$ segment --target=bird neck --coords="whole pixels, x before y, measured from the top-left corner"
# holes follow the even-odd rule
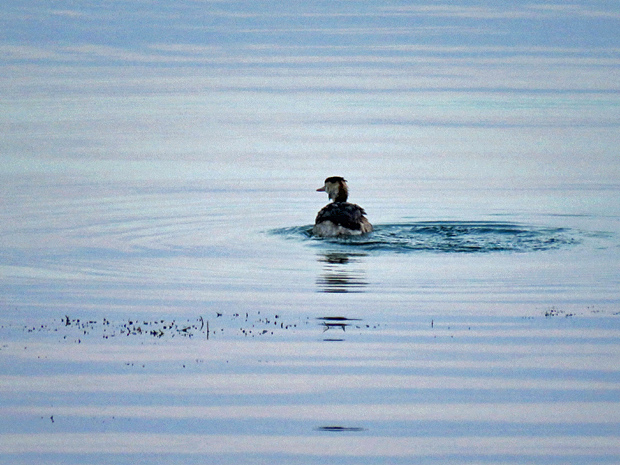
[[[333,201],[336,202],[346,202],[348,198],[348,193],[346,189],[346,188],[338,191]]]
[[[326,190],[328,194],[330,200],[334,202],[346,202],[348,197],[348,187],[344,182],[340,181],[341,182],[337,182],[326,184]]]

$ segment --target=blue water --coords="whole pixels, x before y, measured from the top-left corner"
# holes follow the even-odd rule
[[[481,189],[457,180],[456,206],[444,202],[451,182],[427,181],[423,190],[409,180],[394,178],[394,187],[356,189],[356,200],[365,206],[376,230],[367,236],[342,240],[312,237],[311,220],[325,201],[311,188],[322,179],[253,178],[251,169],[244,176],[170,183],[166,180],[100,179],[90,184],[59,174],[37,179],[23,175],[4,179],[8,190],[3,216],[0,408],[1,463],[139,463],[269,462],[294,463],[446,463],[522,463],[614,463],[619,456],[620,376],[617,365],[620,336],[618,212],[606,206],[615,206],[617,190],[609,187],[530,188],[523,192],[503,188]],[[572,202],[556,204],[558,197],[582,201],[578,211]],[[420,198],[401,198],[403,186]],[[465,193],[469,208],[458,202]]]
[[[295,464],[620,464],[620,156],[617,13],[609,4],[583,2],[567,5],[398,4],[389,2],[273,3],[232,2],[145,3],[136,9],[114,4],[84,4],[48,9],[8,2],[1,7],[7,36],[0,39],[0,154],[0,464],[270,463]],[[312,237],[312,220],[328,198],[315,190],[334,174],[348,178],[351,201],[363,206],[376,231],[364,237],[328,239]]]

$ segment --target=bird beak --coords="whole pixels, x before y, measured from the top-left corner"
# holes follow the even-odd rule
[[[320,192],[325,192],[326,188],[325,190],[325,186],[323,186],[319,188],[315,191]]]

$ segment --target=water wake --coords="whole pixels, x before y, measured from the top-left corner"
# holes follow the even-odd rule
[[[372,233],[362,236],[326,238],[312,236],[312,226],[304,226],[276,229],[271,232],[286,238],[303,240],[318,244],[327,243],[344,247],[356,248],[360,251],[384,250],[398,253],[415,252],[460,253],[519,252],[531,252],[557,249],[580,243],[576,232],[566,228],[557,228],[534,226],[510,223],[445,221],[374,225],[375,229]]]

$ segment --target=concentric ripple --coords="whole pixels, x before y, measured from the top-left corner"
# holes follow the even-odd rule
[[[577,232],[566,228],[543,227],[511,223],[481,222],[440,221],[375,225],[375,230],[370,234],[363,236],[328,238],[313,237],[311,225],[273,230],[271,233],[289,238],[360,248],[367,251],[381,250],[399,253],[414,252],[463,253],[516,252],[530,252],[551,250],[578,244],[580,240]]]

